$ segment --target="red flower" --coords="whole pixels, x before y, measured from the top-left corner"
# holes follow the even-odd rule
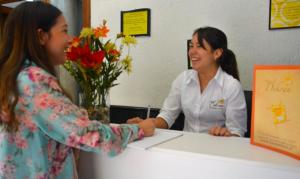
[[[80,60],[80,63],[83,67],[88,68],[94,68],[98,66],[98,65],[102,63],[105,56],[105,52],[104,51],[100,51],[92,52],[91,51],[88,45],[86,43],[84,47],[71,47],[69,51],[68,53],[67,51],[67,58],[72,61],[75,61]]]
[[[93,68],[94,66],[91,62],[87,57],[85,57],[81,59],[81,65],[86,68]]]
[[[79,53],[80,53],[80,57],[82,66],[86,67],[87,68],[94,68],[96,67],[103,62],[105,52],[101,51],[91,52],[87,44],[86,44],[84,48],[81,49]]]
[[[96,52],[95,52],[91,54],[91,60],[96,63],[98,64],[103,62],[104,56],[105,56],[105,52],[103,51],[98,51]]]
[[[84,44],[86,45],[82,48],[80,48],[79,47],[78,52],[80,58],[88,57],[91,53],[90,49],[89,48],[88,44]]]
[[[72,47],[70,48],[69,49],[67,53],[66,51],[66,55],[69,60],[73,61],[77,61],[77,60],[79,57],[79,53],[77,52],[81,49],[76,47]]]

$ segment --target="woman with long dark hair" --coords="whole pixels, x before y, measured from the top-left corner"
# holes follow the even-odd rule
[[[68,26],[60,10],[50,4],[37,1],[23,3],[15,8],[9,15],[6,21],[0,46],[0,178],[76,178],[72,148],[95,152],[104,152],[112,156],[121,152],[129,142],[140,139],[144,136],[152,136],[154,131],[154,125],[151,119],[137,125],[124,125],[114,126],[104,125],[99,122],[89,120],[86,110],[76,107],[65,94],[56,77],[54,65],[64,64],[65,58],[65,51],[70,41],[68,33]]]
[[[211,27],[203,27],[194,31],[189,50],[189,56],[191,61],[192,69],[183,72],[174,80],[169,94],[164,103],[159,115],[154,120],[156,127],[163,128],[169,128],[175,121],[182,110],[185,116],[184,130],[194,132],[209,133],[218,136],[243,136],[246,131],[246,124],[247,114],[244,94],[240,83],[237,62],[234,53],[228,48],[226,35],[219,29]],[[143,120],[138,118],[129,119],[127,123],[138,123]]]

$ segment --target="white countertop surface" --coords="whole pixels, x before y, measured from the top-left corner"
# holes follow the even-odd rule
[[[252,163],[256,165],[258,164],[271,167],[279,167],[283,169],[286,168],[286,169],[295,171],[300,173],[300,161],[295,159],[273,151],[266,149],[250,144],[250,138],[232,137],[226,137],[212,136],[208,134],[191,133],[187,132],[183,132],[183,135],[179,137],[158,145],[154,146],[151,150],[161,151],[165,151],[185,154],[190,155],[197,155],[213,157],[217,159],[223,160],[227,160],[243,162],[250,164]],[[177,132],[182,133],[181,130]],[[148,140],[146,137],[144,140]]]
[[[171,179],[194,178],[202,178],[217,179],[221,178],[228,179],[251,179],[255,178],[270,179],[300,179],[300,161],[276,152],[250,144],[249,138],[231,137],[219,137],[206,134],[192,133],[187,132],[157,129],[153,137],[147,137],[140,141],[129,144],[127,148],[119,155],[115,157],[109,157],[104,154],[97,154],[89,152],[81,152],[80,156],[79,169],[80,178],[101,179],[114,179],[118,178],[127,179]]]

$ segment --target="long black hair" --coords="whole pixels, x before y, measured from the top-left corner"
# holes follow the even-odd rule
[[[197,29],[196,29],[193,34],[198,36],[198,41],[200,46],[204,47],[203,43],[203,39],[204,40],[211,46],[212,50],[221,49],[224,51],[218,60],[217,58],[217,62],[225,72],[234,77],[235,79],[240,80],[239,75],[237,63],[235,55],[232,50],[228,49],[227,44],[227,38],[225,34],[225,33],[218,29],[213,27],[202,27]]]

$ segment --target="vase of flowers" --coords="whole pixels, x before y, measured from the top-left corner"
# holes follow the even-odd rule
[[[101,26],[94,28],[84,28],[82,29],[79,37],[75,37],[66,52],[67,58],[66,62],[64,64],[65,69],[74,77],[80,88],[81,94],[80,92],[79,98],[80,106],[85,107],[91,120],[97,120],[104,123],[109,123],[109,92],[112,87],[118,85],[115,82],[122,72],[125,71],[129,74],[132,70],[132,58],[130,55],[130,47],[137,43],[135,37],[119,34],[117,35],[114,41],[106,38],[109,31],[108,27],[106,25],[106,21],[104,20]],[[126,46],[127,52],[126,54],[122,54]]]

